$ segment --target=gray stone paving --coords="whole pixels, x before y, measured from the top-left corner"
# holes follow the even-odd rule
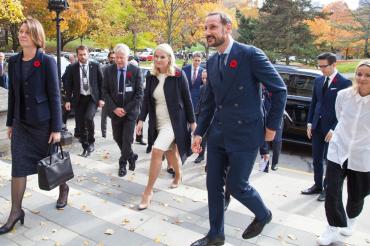
[[[0,246],[25,245],[81,245],[120,245],[145,245],[188,245],[205,234],[209,229],[208,219],[207,196],[205,185],[204,165],[197,165],[192,162],[196,156],[191,156],[183,168],[183,183],[178,189],[170,189],[171,177],[165,171],[165,163],[158,181],[151,206],[147,210],[138,211],[136,207],[146,184],[150,155],[145,153],[146,146],[134,145],[134,150],[140,155],[135,172],[130,171],[123,179],[116,176],[117,169],[118,149],[109,135],[107,139],[102,139],[97,131],[96,151],[88,158],[81,158],[77,154],[81,152],[81,148],[76,140],[67,148],[71,153],[76,178],[70,181],[70,193],[69,206],[59,211],[54,208],[57,197],[57,189],[47,192],[39,190],[36,176],[30,176],[23,205],[26,214],[24,227],[17,223],[15,230],[8,234],[0,236]],[[249,240],[243,240],[240,235],[253,218],[251,213],[233,198],[225,217],[225,230],[227,245],[247,246],[252,245],[266,246],[281,245],[316,245],[315,241],[326,225],[324,204],[316,201],[316,197],[300,195],[300,190],[310,185],[312,181],[312,174],[280,167],[278,172],[263,173],[253,170],[251,181],[273,213],[273,219],[260,236]],[[0,160],[0,223],[6,221],[10,208],[10,161],[8,156]],[[370,246],[370,204],[367,203],[359,220],[357,232],[351,237],[343,237],[336,245],[349,245]]]

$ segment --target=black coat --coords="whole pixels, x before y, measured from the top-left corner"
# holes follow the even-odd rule
[[[169,76],[165,79],[164,86],[164,93],[173,130],[174,129],[175,141],[183,164],[186,159],[191,153],[191,135],[188,124],[195,122],[194,114],[188,86],[188,82],[185,74],[179,70],[176,70],[176,76]],[[139,116],[139,120],[145,121],[147,115],[149,115],[148,143],[153,144],[158,134],[156,127],[155,99],[153,97],[153,93],[159,82],[156,76],[149,74],[146,80],[146,87],[144,93],[144,101],[142,110]]]
[[[63,83],[66,95],[66,102],[72,102],[73,105],[77,105],[79,103],[80,95],[80,65],[78,61],[68,66],[63,77]],[[89,84],[91,92],[91,96],[93,101],[97,105],[99,100],[103,100],[102,87],[103,76],[102,71],[98,63],[92,62],[88,62],[89,72]]]
[[[33,65],[24,82],[24,92],[26,110],[25,111],[28,124],[37,124],[50,119],[51,129],[52,132],[60,132],[62,127],[61,106],[60,91],[57,73],[57,66],[55,60],[50,56],[42,53],[41,50],[38,50],[34,59]],[[6,125],[10,127],[13,126],[13,119],[21,120],[21,85],[23,81],[22,74],[22,52],[9,58],[9,89],[7,122]]]
[[[124,98],[123,107],[127,114],[127,118],[130,120],[136,120],[138,116],[143,96],[143,77],[139,67],[129,64],[127,67],[125,87],[130,87],[133,89],[130,91],[124,91]],[[103,93],[106,104],[108,115],[113,119],[119,119],[119,117],[115,115],[113,111],[118,107],[118,92],[117,69],[117,65],[113,64],[105,68],[104,72]]]

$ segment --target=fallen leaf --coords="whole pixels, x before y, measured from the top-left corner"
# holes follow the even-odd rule
[[[57,241],[58,242],[55,242],[54,246],[62,246],[62,244],[61,243]]]
[[[158,235],[154,240],[154,242],[159,243],[161,242],[160,237]]]
[[[31,210],[31,213],[36,214],[40,214],[40,211],[38,210]]]
[[[101,242],[99,242],[97,246],[103,246],[105,245]]]
[[[46,224],[46,222],[42,221],[40,223],[41,227],[42,226]]]
[[[293,240],[297,240],[297,237],[295,235],[289,234],[287,235],[289,239]]]
[[[114,234],[114,230],[112,229],[107,229],[104,234],[109,235],[113,235]]]
[[[129,230],[130,232],[134,232],[136,230],[134,228],[130,228]]]
[[[83,240],[83,246],[88,246],[89,245],[89,241],[85,240],[84,242]]]
[[[174,223],[176,224],[180,224],[184,222],[184,221],[177,218]]]
[[[42,240],[46,241],[50,239],[48,238],[50,237],[44,236],[43,235]]]
[[[125,225],[131,222],[126,218],[120,223],[124,225]]]

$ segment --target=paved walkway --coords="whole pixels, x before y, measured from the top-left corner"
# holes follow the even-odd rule
[[[140,201],[140,197],[146,183],[150,155],[145,153],[145,146],[134,145],[135,152],[140,155],[135,172],[130,172],[123,178],[117,177],[118,149],[109,135],[108,139],[97,138],[96,150],[90,158],[82,158],[76,155],[82,151],[76,140],[69,148],[74,166],[75,177],[70,183],[70,193],[69,206],[59,211],[54,208],[58,193],[56,189],[47,193],[38,189],[37,176],[30,176],[23,205],[26,214],[24,227],[18,224],[13,232],[0,237],[0,246],[56,245],[115,245],[119,246],[154,245],[188,245],[205,234],[209,229],[208,219],[207,196],[205,185],[204,165],[193,164],[194,156],[190,157],[183,169],[183,183],[178,189],[170,189],[171,177],[163,170],[157,183],[152,203],[149,209],[142,211],[137,211],[136,206]],[[252,219],[250,212],[233,198],[225,217],[225,229],[227,245],[245,246],[250,245],[270,246],[277,245],[316,245],[315,241],[326,225],[323,203],[317,202],[315,196],[300,196],[300,190],[309,186],[312,181],[312,174],[280,168],[278,172],[262,173],[254,170],[251,177],[251,182],[259,191],[273,213],[273,219],[260,236],[249,240],[242,240],[241,234]],[[5,222],[10,208],[10,158],[3,158],[0,162],[0,222]],[[350,238],[343,237],[336,245],[359,245],[370,246],[370,205],[368,201],[359,220],[357,232]]]

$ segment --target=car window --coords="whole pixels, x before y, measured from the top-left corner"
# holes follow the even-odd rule
[[[290,78],[289,82],[287,83],[288,93],[290,95],[298,96],[311,97],[313,88],[314,80],[315,78],[310,76],[302,75],[291,75]]]

